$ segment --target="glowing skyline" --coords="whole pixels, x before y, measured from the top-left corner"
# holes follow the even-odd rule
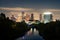
[[[22,13],[21,15],[22,11],[23,10],[25,14],[23,15],[28,14],[29,14],[33,13],[34,15],[34,19],[37,20],[35,19],[39,20],[39,14],[42,14],[47,11],[48,12],[49,11],[50,13],[51,11],[53,15],[53,19],[59,19],[60,21],[60,10],[58,9],[40,9],[36,10],[31,8],[17,8],[19,7],[15,8],[11,8],[1,7],[0,9],[0,13],[3,12],[6,16],[10,18],[13,14],[17,19],[19,18],[20,20]]]

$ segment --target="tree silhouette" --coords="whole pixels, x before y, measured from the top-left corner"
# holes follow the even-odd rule
[[[4,39],[9,40],[14,40],[18,38],[19,37],[20,37],[24,36],[27,32],[27,31],[31,30],[30,29],[32,26],[34,28],[36,28],[39,32],[40,36],[44,37],[45,40],[58,40],[59,39],[60,40],[60,21],[58,20],[56,20],[56,22],[51,21],[51,22],[44,24],[45,23],[41,23],[29,25],[25,23],[24,21],[20,22],[16,22],[9,19],[9,17],[6,17],[4,13],[1,13],[0,16],[0,34],[1,40],[6,40]],[[31,27],[28,27],[30,26],[31,26]]]

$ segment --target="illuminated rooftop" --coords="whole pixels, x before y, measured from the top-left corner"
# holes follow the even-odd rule
[[[46,15],[53,14],[50,12],[45,12],[42,14]]]

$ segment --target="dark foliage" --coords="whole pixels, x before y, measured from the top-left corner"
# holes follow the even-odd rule
[[[39,32],[40,36],[41,36],[46,40],[60,40],[60,21],[58,20],[55,21],[57,22],[53,22],[53,21],[49,23],[44,24],[44,23],[35,24],[29,25],[27,25],[24,21],[20,22],[16,22],[9,19],[9,17],[6,18],[5,14],[1,13],[0,16],[0,34],[1,40],[6,40],[4,39],[9,40],[13,40],[19,37],[20,37],[24,36],[27,32],[28,31],[30,30],[30,27],[27,26],[31,26],[32,28],[36,28]]]
[[[36,27],[39,31],[39,34],[46,40],[60,40],[60,21],[58,20],[55,22],[53,22],[53,21],[49,23],[43,24],[45,23],[41,23],[36,26]]]
[[[0,34],[1,40],[6,40],[4,39],[9,40],[13,40],[19,37],[23,37],[21,36],[25,35],[25,33],[30,29],[26,26],[28,25],[24,22],[18,23],[9,19],[8,17],[6,18],[5,14],[1,13],[0,16]]]

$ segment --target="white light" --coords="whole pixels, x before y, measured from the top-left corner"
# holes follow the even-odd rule
[[[37,31],[34,27],[34,32],[36,32]]]
[[[49,12],[44,12],[43,14],[44,14],[48,15],[53,13]]]
[[[32,33],[32,28],[30,30]]]

